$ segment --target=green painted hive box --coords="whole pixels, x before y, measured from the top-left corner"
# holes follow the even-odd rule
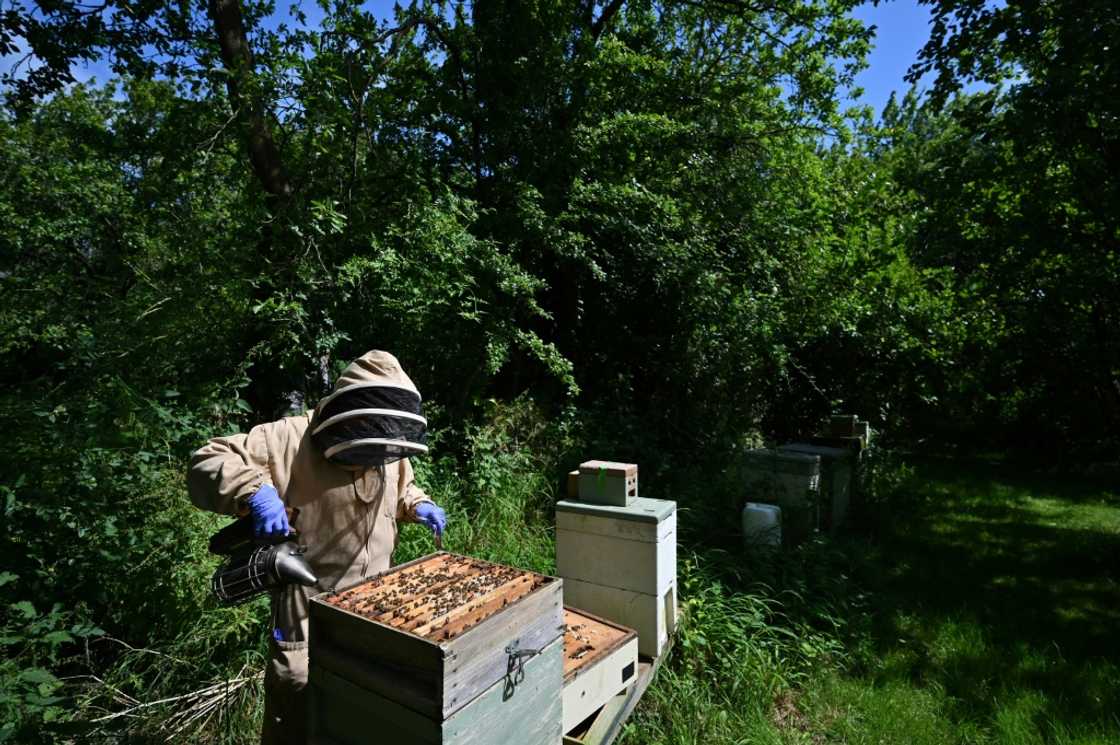
[[[389,742],[395,745],[513,743],[556,745],[562,737],[563,629],[562,583],[559,579],[441,551],[344,588],[312,598],[310,615],[309,718],[312,744],[362,745]]]

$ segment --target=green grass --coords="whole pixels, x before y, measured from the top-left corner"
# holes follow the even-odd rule
[[[1070,478],[1022,476],[1015,468],[925,464],[908,471],[889,501],[871,505],[877,515],[866,534],[849,537],[843,547],[852,559],[852,586],[870,597],[867,609],[849,617],[843,634],[848,660],[819,666],[794,692],[797,727],[784,726],[783,742],[842,743],[996,743],[1012,745],[1120,743],[1120,586],[1117,573],[1120,556],[1120,494]]]

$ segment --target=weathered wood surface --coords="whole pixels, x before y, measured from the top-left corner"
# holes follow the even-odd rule
[[[473,699],[491,684],[505,675],[508,659],[505,649],[511,644],[516,644],[519,649],[540,649],[559,639],[563,632],[563,606],[562,583],[558,580],[540,588],[511,606],[516,611],[500,613],[444,644],[447,654],[448,666],[445,673],[443,707],[446,715]]]
[[[535,587],[534,578],[530,576],[519,576],[478,598],[469,605],[462,606],[440,617],[430,620],[424,625],[411,629],[416,635],[443,640],[452,638],[492,615],[502,608],[530,593]]]
[[[329,648],[356,658],[391,667],[411,677],[434,684],[437,677],[442,675],[445,651],[435,642],[405,633],[386,625],[374,622],[345,610],[333,607],[313,599],[310,606],[309,621],[309,648],[314,659],[315,650]]]
[[[600,659],[624,644],[628,637],[637,635],[633,630],[619,624],[585,611],[570,607],[564,607],[564,676],[566,681],[576,676],[581,670],[589,668]]]
[[[447,719],[426,717],[391,699],[322,668],[312,668],[309,681],[311,742],[326,745],[480,745],[558,745],[562,736],[562,717],[560,693],[563,645],[558,638],[538,654],[524,662],[523,675],[495,682],[471,702]]]
[[[513,642],[523,649],[542,649],[562,635],[562,584],[559,579],[469,558],[442,553],[423,558],[335,593],[316,596],[311,602],[310,666],[341,676],[425,716],[446,719],[506,675],[508,659],[505,648]],[[362,587],[372,592],[372,599],[361,594]],[[403,579],[391,577],[394,572],[407,573]],[[346,607],[339,607],[338,598],[344,597]]]
[[[496,612],[509,603],[486,604],[495,593],[515,580],[524,580],[524,595],[547,580],[541,575],[472,558],[444,554],[407,569],[404,577],[398,577],[392,572],[364,581],[334,595],[322,596],[323,602],[340,609],[421,636],[427,636],[441,628],[440,639],[451,639],[452,633],[441,620],[453,614],[458,618],[473,610],[485,609],[490,613]],[[484,612],[475,613],[474,623],[457,624],[453,633],[460,633],[486,617]]]

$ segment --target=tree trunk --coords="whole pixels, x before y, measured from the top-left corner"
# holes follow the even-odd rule
[[[239,0],[211,0],[210,12],[227,75],[226,83],[231,106],[244,130],[249,157],[255,174],[265,190],[275,201],[291,195],[292,187],[285,171],[268,123],[264,102],[253,78],[253,60],[246,34]]]

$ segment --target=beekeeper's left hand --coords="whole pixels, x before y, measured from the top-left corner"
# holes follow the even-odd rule
[[[417,504],[414,510],[417,520],[431,529],[434,534],[442,537],[447,521],[446,514],[444,510],[434,503],[428,501],[424,501]]]

